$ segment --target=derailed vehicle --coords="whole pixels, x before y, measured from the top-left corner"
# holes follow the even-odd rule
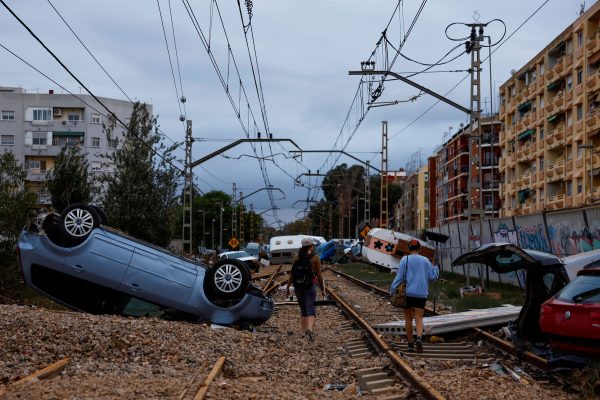
[[[600,260],[600,249],[563,258],[547,253],[526,249],[507,243],[491,243],[482,246],[457,258],[451,264],[455,266],[472,263],[488,265],[493,271],[501,274],[524,270],[526,279],[524,304],[516,321],[515,328],[517,337],[513,339],[517,347],[525,347],[525,342],[538,343],[544,343],[548,341],[548,333],[540,323],[542,304],[552,297],[569,283],[579,270],[589,268],[597,264]],[[571,334],[573,340],[578,340],[578,333],[574,330]]]
[[[76,204],[68,207],[60,214],[52,213],[38,215],[21,233],[17,247],[17,251],[23,277],[26,284],[69,308],[95,314],[116,314],[137,316],[148,315],[159,315],[171,318],[211,322],[229,326],[245,326],[259,324],[269,319],[273,312],[273,301],[262,294],[261,290],[250,282],[250,272],[242,261],[224,258],[211,267],[171,253],[161,248],[132,237],[105,225],[106,217],[99,208],[83,204]]]

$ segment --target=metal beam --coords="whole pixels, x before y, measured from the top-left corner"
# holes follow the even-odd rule
[[[275,190],[280,191],[284,196],[285,199],[285,192],[283,192],[280,188],[268,187],[264,187],[266,188],[261,188],[251,193],[240,198],[239,201],[242,201],[247,198],[261,191],[266,190],[270,191]]]
[[[371,165],[370,165],[368,161],[364,161],[344,151],[340,150],[299,150],[297,151],[291,150],[290,153],[340,153],[345,155],[375,170],[379,173],[383,172],[382,171]]]
[[[360,71],[349,71],[349,75],[389,75],[422,91],[453,107],[458,109],[468,114],[472,111],[451,100],[425,87],[402,76],[394,72],[390,71],[378,71],[362,70]]]
[[[240,139],[227,145],[189,164],[189,168],[193,168],[207,161],[228,150],[242,143],[248,143],[271,142],[289,142],[293,144],[297,149],[301,150],[299,146],[291,139]]]

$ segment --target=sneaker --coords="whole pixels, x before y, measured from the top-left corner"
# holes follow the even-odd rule
[[[313,331],[311,330],[307,330],[306,335],[307,333],[308,339],[309,341],[314,342],[314,340]]]
[[[416,342],[412,341],[409,341],[407,344],[407,351],[410,352],[414,352],[414,343]]]
[[[421,340],[417,339],[415,342],[415,346],[417,354],[418,353],[423,353],[423,348]]]

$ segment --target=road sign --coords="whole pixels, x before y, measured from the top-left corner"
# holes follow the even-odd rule
[[[361,237],[365,238],[370,230],[371,230],[371,227],[367,225],[360,233]]]
[[[238,247],[239,243],[239,241],[234,237],[233,237],[228,241],[228,245],[232,248],[234,249]]]

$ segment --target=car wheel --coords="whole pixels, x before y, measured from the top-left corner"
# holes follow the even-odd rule
[[[80,243],[83,241],[89,236],[93,229],[100,225],[100,217],[91,206],[84,204],[72,204],[63,210],[60,216],[59,228],[61,233],[69,242]]]
[[[99,217],[99,220],[101,225],[108,225],[108,219],[106,214],[103,210],[103,209],[97,206],[93,205],[91,207],[95,210]]]
[[[218,261],[215,265],[208,270],[205,277],[205,287],[212,300],[222,300],[239,298],[246,293],[250,278],[250,274],[248,269],[242,261],[235,259],[223,259]]]

